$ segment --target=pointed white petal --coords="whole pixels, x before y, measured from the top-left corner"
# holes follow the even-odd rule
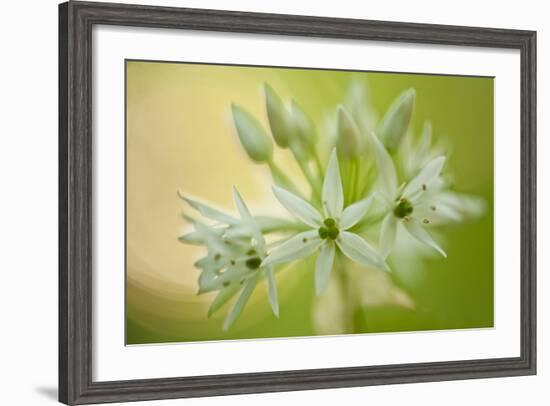
[[[243,279],[253,272],[241,263],[236,266],[230,267],[224,272],[220,275],[213,279],[207,278],[209,279],[201,280],[199,282],[199,293],[205,293],[221,289],[231,284],[237,284]]]
[[[234,186],[233,191],[234,200],[241,217],[243,221],[248,227],[252,235],[261,249],[265,251],[265,240],[254,218],[251,214],[249,210],[237,189]]]
[[[437,204],[435,213],[430,213],[432,218],[440,223],[455,222],[460,222],[464,220],[464,215],[454,208],[450,206],[446,206],[445,204]]]
[[[215,298],[211,304],[208,311],[208,317],[210,317],[216,312],[236,294],[240,288],[240,284],[234,284],[230,286],[219,291]]]
[[[442,256],[446,258],[448,256],[445,252],[433,239],[430,235],[419,222],[418,220],[412,218],[408,221],[404,222],[405,227],[413,237],[439,252]]]
[[[386,197],[393,200],[395,197],[398,187],[397,175],[393,161],[389,154],[375,133],[369,133],[369,137],[376,162],[379,181],[378,182],[379,188]]]
[[[238,219],[217,209],[192,199],[184,195],[180,192],[178,192],[178,196],[182,199],[186,201],[189,205],[201,213],[205,217],[223,223],[234,224],[238,223]]]
[[[391,212],[386,215],[384,219],[381,227],[380,238],[380,254],[384,259],[387,258],[392,249],[395,242],[398,222],[397,218]]]
[[[198,279],[199,291],[203,292],[206,287],[211,286],[214,282],[217,275],[214,269],[206,269],[202,268],[205,269],[201,273]]]
[[[244,308],[254,290],[256,286],[258,277],[258,272],[253,277],[248,280],[237,301],[225,319],[223,328],[226,332],[235,321],[240,314]]]
[[[291,214],[304,223],[312,227],[319,227],[322,222],[322,218],[316,209],[304,200],[290,192],[277,186],[273,186],[273,191],[276,197],[280,202]]]
[[[230,260],[227,255],[223,255],[219,253],[213,255],[211,254],[196,261],[194,264],[195,267],[204,271],[209,271],[214,273],[228,266],[230,262]],[[199,279],[199,285],[200,283],[200,277]],[[202,279],[203,274],[201,274]]]
[[[272,250],[266,258],[262,261],[262,266],[267,266],[278,263],[287,262],[306,257],[314,253],[320,245],[324,242],[318,235],[318,230],[311,230],[296,235]]]
[[[437,195],[436,204],[438,206],[442,204],[455,211],[469,217],[477,217],[483,214],[486,205],[484,199],[477,196],[473,196],[465,194],[460,194],[455,192],[447,191],[448,192],[443,192]]]
[[[345,208],[342,214],[339,224],[339,229],[346,230],[352,227],[360,221],[365,216],[369,209],[373,199],[372,195],[355,203]]]
[[[183,243],[196,245],[200,245],[205,243],[205,241],[203,237],[199,232],[195,231],[184,234],[178,237],[178,240]]]
[[[224,243],[220,235],[219,229],[215,229],[212,227],[201,223],[197,221],[194,221],[193,224],[197,234],[203,239],[204,243],[208,246],[208,250],[211,251],[223,252],[227,251],[228,247]]]
[[[431,145],[432,133],[432,127],[430,122],[425,122],[421,138],[416,151],[416,164],[421,165],[428,157],[429,150]]]
[[[403,196],[410,199],[417,193],[421,191],[426,188],[429,188],[430,184],[439,176],[446,160],[445,156],[438,156],[426,164],[416,177],[411,180],[406,186],[403,192]]]
[[[459,222],[464,220],[464,216],[455,208],[446,204],[442,201],[435,199],[433,201],[429,199],[425,199],[421,204],[417,204],[414,209],[414,218],[421,220],[428,219],[430,224],[445,224],[451,222]]]
[[[326,287],[329,281],[331,272],[333,266],[335,253],[335,246],[333,242],[325,243],[321,248],[316,261],[315,274],[315,286],[316,294],[319,295]]]
[[[268,295],[270,304],[273,312],[276,317],[279,317],[279,308],[277,290],[273,267],[269,265],[265,270],[268,286]]]
[[[340,170],[336,153],[336,149],[333,149],[329,161],[325,175],[322,192],[323,206],[327,216],[338,219],[342,213],[344,203],[343,190],[340,174]]]
[[[353,261],[365,266],[373,266],[381,270],[389,271],[389,269],[379,254],[361,237],[354,233],[342,231],[336,241],[339,248],[343,254]]]

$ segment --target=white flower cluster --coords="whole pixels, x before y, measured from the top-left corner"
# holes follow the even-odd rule
[[[231,106],[234,125],[241,143],[249,157],[255,162],[269,167],[275,184],[273,190],[274,196],[290,214],[291,219],[252,215],[237,189],[232,189],[238,216],[224,212],[181,193],[180,197],[199,213],[198,217],[185,216],[194,226],[193,231],[180,237],[181,242],[206,246],[206,255],[194,264],[200,270],[199,293],[218,292],[209,309],[209,316],[238,294],[238,298],[225,319],[224,329],[228,329],[240,314],[255,288],[264,278],[267,282],[269,302],[276,317],[280,316],[275,275],[293,261],[315,255],[315,290],[318,295],[327,287],[336,261],[344,265],[349,260],[359,266],[386,272],[391,271],[387,261],[396,249],[396,239],[399,233],[417,240],[444,257],[446,253],[427,229],[479,215],[484,211],[482,199],[454,192],[443,173],[447,155],[431,141],[431,125],[427,123],[421,136],[415,139],[409,128],[416,96],[413,89],[406,90],[392,104],[378,123],[367,101],[363,85],[354,82],[342,104],[337,106],[331,116],[331,125],[322,138],[313,122],[300,106],[292,100],[285,103],[269,85],[264,86],[266,112],[271,134],[247,111],[236,105]],[[286,149],[293,155],[309,185],[307,193],[302,192],[273,160],[273,139],[279,148]]]

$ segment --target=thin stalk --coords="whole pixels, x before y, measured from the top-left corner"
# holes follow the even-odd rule
[[[348,204],[352,204],[356,199],[355,197],[356,193],[358,177],[358,161],[356,158],[352,158],[350,162],[350,168],[351,172],[349,194]]]
[[[289,223],[285,224],[282,224],[277,226],[261,228],[262,233],[268,234],[273,233],[296,232],[302,232],[308,230],[308,227],[300,223]]]
[[[354,319],[353,321],[354,313],[353,308],[352,297],[350,289],[349,279],[344,266],[342,265],[343,259],[338,255],[335,262],[336,271],[340,282],[340,286],[342,294],[342,299],[344,302],[345,311],[346,325],[347,333],[354,333]]]
[[[374,224],[376,224],[383,220],[387,212],[384,211],[371,216],[366,220],[362,220],[357,224],[352,227],[351,230],[355,233],[359,234],[366,230],[366,229]]]
[[[273,178],[278,185],[283,187],[288,190],[300,197],[305,198],[296,187],[292,181],[287,177],[281,169],[277,166],[273,160],[267,161],[267,162]]]
[[[318,183],[307,165],[307,163],[302,160],[292,151],[294,157],[311,188],[312,192],[312,197],[316,202],[320,202],[321,198],[320,189]]]
[[[312,174],[309,168],[306,163],[302,162],[299,160],[297,160],[302,171],[304,175],[311,187],[312,192],[312,196],[316,201],[320,202],[321,200],[320,190],[319,185],[315,178]]]
[[[321,178],[323,177],[324,173],[323,167],[321,163],[320,156],[319,158],[318,152],[314,147],[313,149],[313,154],[314,160],[318,170],[318,172]]]
[[[363,185],[362,181],[363,177],[363,164],[362,159],[358,158],[357,160],[356,169],[357,172],[354,192],[354,196],[353,201],[357,201],[362,199],[364,196],[363,190]]]
[[[362,176],[363,179],[365,179],[363,184],[361,185],[360,189],[360,193],[359,197],[362,197],[366,195],[368,190],[369,184],[369,182],[367,182],[369,172],[368,171],[362,175],[366,175],[367,176]],[[366,177],[367,179],[364,178]]]

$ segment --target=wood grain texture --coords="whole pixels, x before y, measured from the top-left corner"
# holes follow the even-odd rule
[[[68,2],[59,6],[59,288],[59,401],[68,404],[79,404],[176,398],[404,383],[509,376],[536,374],[536,69],[536,32],[528,31],[373,21],[223,11],[78,2]],[[521,356],[512,358],[324,369],[124,381],[96,382],[92,381],[92,213],[91,50],[91,32],[94,24],[267,34],[483,47],[519,49],[521,54]]]

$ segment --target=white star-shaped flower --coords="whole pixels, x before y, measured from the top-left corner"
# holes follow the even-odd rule
[[[396,237],[397,230],[400,223],[416,239],[436,250],[445,258],[447,254],[432,238],[425,228],[431,222],[430,218],[436,215],[437,207],[434,202],[438,200],[442,189],[438,186],[441,181],[440,174],[446,160],[445,156],[438,156],[430,160],[413,179],[399,187],[395,168],[391,157],[375,134],[371,134],[370,138],[377,164],[379,181],[379,195],[386,210],[386,214],[382,222],[380,240],[380,252],[385,259],[392,250]]]
[[[251,214],[245,203],[235,187],[233,193],[235,204],[240,214],[240,218],[233,217],[207,205],[182,196],[188,203],[206,217],[227,223],[227,227],[221,228],[207,225],[197,221],[193,221],[195,232],[182,237],[183,241],[190,243],[200,243],[206,245],[208,249],[208,255],[196,262],[195,266],[202,270],[199,280],[199,293],[219,291],[209,310],[209,316],[216,311],[240,290],[240,295],[235,304],[226,317],[224,324],[225,331],[233,324],[244,308],[259,281],[263,276],[267,280],[269,301],[273,312],[278,318],[279,312],[279,306],[273,265],[262,265],[267,251],[266,242],[256,219]],[[225,234],[233,232],[230,238]]]
[[[382,270],[389,270],[381,256],[359,235],[349,230],[365,216],[372,202],[372,195],[345,208],[344,207],[344,198],[339,166],[336,151],[333,149],[324,179],[322,191],[322,197],[323,211],[319,211],[303,199],[280,187],[273,187],[274,194],[284,207],[295,217],[311,229],[294,236],[272,250],[262,262],[262,267],[295,260],[309,256],[318,251],[315,269],[315,284],[316,292],[320,293],[327,285],[334,262],[335,254],[337,249],[348,258],[362,265],[375,267]]]

